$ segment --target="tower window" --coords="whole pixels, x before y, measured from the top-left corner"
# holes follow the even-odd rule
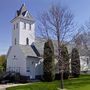
[[[14,31],[15,29],[15,23],[14,25]]]
[[[29,28],[31,31],[31,24],[29,24]]]
[[[15,46],[16,44],[16,37],[15,39]]]
[[[14,56],[14,60],[16,57],[17,56]]]
[[[29,40],[30,39],[26,38],[26,45],[29,45]]]
[[[18,23],[16,23],[16,27],[18,30]]]
[[[26,23],[24,23],[24,29],[26,29]]]

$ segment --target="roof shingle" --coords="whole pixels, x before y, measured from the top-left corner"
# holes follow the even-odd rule
[[[19,46],[26,57],[28,56],[37,57],[36,53],[35,53],[30,45],[19,45]]]

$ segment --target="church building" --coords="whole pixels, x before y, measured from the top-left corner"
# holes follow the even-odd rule
[[[24,4],[23,4],[20,9],[21,10],[17,10],[15,18],[11,20],[12,26],[13,24],[12,37],[12,46],[9,48],[7,56],[7,71],[12,71],[20,73],[22,75],[26,76],[30,76],[30,79],[35,79],[36,76],[39,76],[43,74],[42,61],[43,61],[41,57],[40,56],[40,55],[34,44],[35,40],[35,21],[31,15],[26,8]]]
[[[11,21],[12,25],[13,25],[12,36],[12,45],[9,49],[7,55],[7,71],[20,73],[21,75],[28,76],[31,78],[29,79],[34,79],[39,77],[43,75],[43,54],[45,39],[44,40],[40,38],[35,38],[35,21],[31,14],[29,12],[26,8],[27,7],[23,4],[19,10],[17,10],[16,15]],[[87,50],[82,49],[78,52],[80,53],[80,58],[81,72],[89,72],[90,74],[90,50],[88,53]],[[58,53],[57,52],[57,41],[53,40],[54,50],[55,55],[57,58]],[[56,58],[55,60],[56,70],[56,74],[59,73],[58,62]],[[74,45],[69,45],[67,46],[69,53],[70,53]]]

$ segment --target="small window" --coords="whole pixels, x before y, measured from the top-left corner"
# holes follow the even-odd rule
[[[24,23],[24,29],[26,29],[26,23]]]
[[[29,24],[29,28],[31,31],[31,24]]]
[[[34,61],[32,61],[32,64],[34,64]]]
[[[18,23],[16,23],[16,29],[18,29]]]
[[[29,45],[29,40],[30,39],[26,38],[26,45]]]
[[[15,46],[16,44],[16,37],[15,39]]]
[[[17,60],[17,58],[14,54],[13,59],[16,60]]]
[[[27,70],[27,72],[30,72],[30,70]]]
[[[14,60],[16,57],[17,56],[14,56]]]
[[[14,31],[15,29],[15,23],[14,25]]]
[[[87,57],[87,66],[89,63],[89,59]]]

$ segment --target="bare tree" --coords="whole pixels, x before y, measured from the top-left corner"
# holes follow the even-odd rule
[[[81,67],[81,70],[84,70],[85,69],[87,73],[88,69],[89,59],[87,58],[90,58],[90,54],[89,53],[90,49],[89,48],[90,42],[89,38],[90,40],[90,21],[89,21],[82,26],[81,27],[80,29],[81,33],[79,33],[79,34],[75,36],[74,40],[75,44],[79,51],[80,53],[82,50],[86,53],[83,54],[87,57],[82,58],[81,56],[81,60],[84,62]],[[85,66],[86,65],[88,66]]]
[[[79,46],[83,45],[84,48],[88,50],[88,46],[90,35],[90,18],[89,21],[87,21],[82,27],[81,25],[80,31],[81,31],[83,32],[77,35],[79,36],[75,36],[75,40],[74,38],[76,45],[81,45]]]
[[[57,46],[58,51],[58,55],[59,67],[59,71],[61,74],[61,89],[65,88],[64,87],[63,80],[63,74],[65,66],[65,65],[62,59],[61,52],[61,46],[64,41],[68,41],[72,39],[71,38],[74,34],[75,31],[74,30],[73,18],[74,18],[73,14],[66,8],[61,7],[57,5],[52,5],[50,9],[46,12],[45,11],[42,15],[41,13],[40,19],[40,23],[41,23],[39,27],[39,28],[41,31],[43,37],[49,39],[49,38],[54,39],[58,40],[57,41],[58,48]]]
[[[80,29],[79,35],[78,33],[76,36],[75,36],[73,41],[75,42],[76,46],[77,48],[78,46],[78,50],[82,45],[84,49],[88,50],[88,36],[89,38],[88,33],[90,33],[85,31],[87,31],[85,27],[83,25]]]

